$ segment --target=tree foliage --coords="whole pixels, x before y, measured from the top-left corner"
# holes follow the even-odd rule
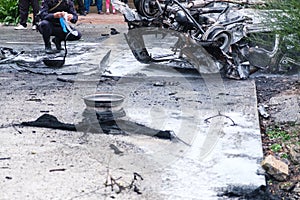
[[[287,43],[287,45],[292,45],[298,52],[300,49],[300,43],[299,45],[300,37],[300,0],[268,0],[265,8],[263,9],[267,8],[268,12],[268,16],[266,22],[272,29],[283,37],[284,37]]]
[[[7,24],[17,24],[19,21],[18,1],[14,0],[1,0],[0,3],[0,22]]]

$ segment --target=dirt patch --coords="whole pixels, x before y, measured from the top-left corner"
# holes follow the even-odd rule
[[[76,23],[81,24],[102,24],[106,25],[111,24],[126,24],[126,23],[122,14],[119,14],[121,13],[106,15],[108,14],[100,14],[102,15],[95,13],[90,13],[85,16],[79,16],[78,22]]]
[[[299,199],[300,197],[299,189],[300,173],[300,165],[292,161],[291,152],[291,147],[299,144],[300,138],[300,126],[299,121],[293,121],[282,123],[274,119],[273,114],[277,112],[278,106],[271,104],[270,100],[275,97],[286,96],[299,96],[300,83],[298,77],[294,76],[295,77],[278,77],[268,78],[264,77],[256,79],[258,103],[264,106],[270,115],[268,118],[260,117],[260,122],[263,146],[263,151],[265,156],[269,155],[273,155],[288,164],[290,173],[286,181],[278,181],[266,174],[268,192],[274,195],[276,199]],[[283,119],[286,116],[282,116]]]

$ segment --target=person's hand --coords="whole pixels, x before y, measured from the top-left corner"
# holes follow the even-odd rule
[[[70,21],[73,17],[73,15],[71,14],[66,13],[67,15],[67,21]]]
[[[64,17],[65,13],[66,12],[56,12],[53,14],[55,19],[56,18]]]

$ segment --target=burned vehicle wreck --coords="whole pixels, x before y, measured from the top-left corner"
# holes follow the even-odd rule
[[[269,68],[278,68],[281,63],[286,64],[291,61],[280,50],[279,45],[280,37],[274,34],[270,28],[264,26],[256,10],[249,8],[253,5],[262,4],[263,2],[257,1],[253,2],[249,1],[245,2],[241,1],[194,1],[184,2],[176,0],[161,1],[149,0],[134,0],[134,5],[136,9],[131,9],[125,4],[117,0],[112,1],[116,9],[123,14],[129,29],[128,33],[125,35],[129,46],[133,54],[138,61],[142,63],[172,62],[177,61],[188,62],[200,71],[198,67],[202,66],[200,59],[204,59],[208,55],[217,63],[208,71],[216,71],[216,67],[225,77],[236,79],[246,79],[254,72],[261,69],[265,70]],[[173,53],[165,55],[153,56],[143,41],[143,37],[150,34],[159,35],[163,37],[168,34],[176,35],[177,41],[171,50]],[[270,41],[269,45],[263,45],[259,48],[257,42],[251,41],[251,35],[268,34],[267,38],[262,38]],[[255,14],[257,19],[252,19]],[[209,69],[212,65],[206,65]]]

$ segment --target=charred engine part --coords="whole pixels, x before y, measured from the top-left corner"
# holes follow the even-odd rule
[[[185,13],[183,12],[185,11],[181,11],[181,10],[177,12],[176,12],[175,16],[175,20],[181,25],[185,25],[184,24],[189,22],[187,17]]]

